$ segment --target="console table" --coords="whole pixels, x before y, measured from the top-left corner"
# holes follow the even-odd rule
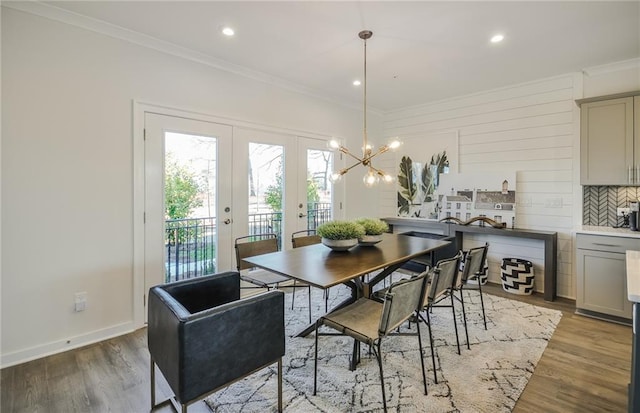
[[[463,243],[463,237],[464,233],[473,233],[496,236],[523,238],[542,240],[544,243],[544,264],[545,268],[544,287],[544,297],[545,301],[555,301],[557,288],[556,286],[557,272],[557,232],[522,229],[494,228],[490,226],[482,226],[471,225],[467,226],[448,223],[444,223],[433,220],[414,218],[391,217],[382,219],[389,224],[392,233],[394,225],[399,226],[404,226],[424,229],[425,232],[433,233],[455,237],[456,248],[461,250]]]

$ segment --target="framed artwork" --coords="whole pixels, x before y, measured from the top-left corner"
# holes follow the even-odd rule
[[[442,174],[454,173],[458,171],[458,131],[452,131],[411,138],[404,138],[402,147],[396,153],[397,177],[397,216],[404,216],[437,219],[438,214],[436,193],[440,183],[440,178]]]
[[[438,211],[438,219],[453,217],[465,222],[476,217],[485,217],[502,224],[509,228],[515,228],[516,210],[516,172],[509,173],[481,172],[475,173],[441,175],[437,195],[438,203],[436,207]]]

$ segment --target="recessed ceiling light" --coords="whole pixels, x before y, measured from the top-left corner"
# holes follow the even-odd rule
[[[235,33],[233,29],[229,27],[225,27],[222,29],[222,33],[227,36],[233,36]]]
[[[361,81],[359,80],[354,80],[353,83],[354,86],[359,86],[361,85]]]
[[[497,34],[493,36],[490,41],[493,43],[498,43],[504,40],[504,35],[500,34]]]

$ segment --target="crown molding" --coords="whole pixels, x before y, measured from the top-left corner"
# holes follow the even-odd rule
[[[340,100],[323,95],[317,91],[295,83],[204,54],[200,52],[165,41],[100,20],[37,1],[11,1],[2,2],[2,6],[91,31],[184,59],[211,67],[216,69],[261,82],[347,108],[357,110],[361,109],[360,104],[350,104]],[[385,111],[370,106],[369,111],[381,116]]]
[[[616,62],[606,64],[583,69],[583,73],[588,76],[595,76],[627,70],[634,69],[640,69],[640,58],[634,58],[632,59]]]

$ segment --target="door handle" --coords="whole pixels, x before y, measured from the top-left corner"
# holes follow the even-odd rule
[[[299,213],[298,217],[301,218],[305,217],[308,215],[301,213]]]
[[[229,224],[233,221],[232,220],[228,218],[227,219],[223,221],[223,223],[228,225]]]
[[[628,183],[633,183],[633,168],[630,164],[630,166],[628,166]]]

